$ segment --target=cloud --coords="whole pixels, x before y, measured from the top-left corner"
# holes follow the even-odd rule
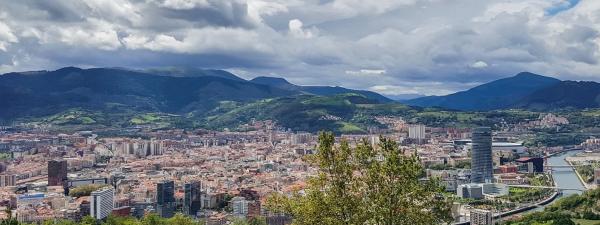
[[[11,43],[17,43],[18,39],[12,31],[10,27],[4,23],[3,24],[0,20],[0,50],[6,52],[8,47]]]
[[[80,1],[60,0],[51,1],[22,0],[2,2],[0,8],[0,72],[47,69],[68,66],[126,67],[189,66],[244,71],[244,78],[272,73],[299,84],[339,85],[354,88],[374,90],[389,94],[442,94],[464,89],[474,85],[526,71],[544,74],[552,74],[562,79],[583,79],[600,81],[600,15],[600,2],[592,0],[571,1],[559,0],[532,0],[520,1],[500,0],[478,1],[400,0],[365,1],[353,0],[124,0],[103,1],[85,0]]]
[[[486,62],[482,61],[478,61],[470,65],[471,67],[476,69],[480,69],[488,67],[488,64]]]
[[[313,36],[313,32],[309,30],[304,29],[303,26],[304,26],[302,22],[298,19],[292,19],[294,20],[290,20],[288,26],[290,35],[296,38],[312,38]]]
[[[357,71],[349,70],[345,71],[346,74],[351,75],[384,75],[386,72],[386,70],[382,69],[376,69],[378,70],[370,69],[362,69]]]

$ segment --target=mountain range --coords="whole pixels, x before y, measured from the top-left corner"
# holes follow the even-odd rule
[[[367,97],[377,102],[390,102],[391,100],[372,92],[347,89],[339,87],[315,86],[306,87],[294,85],[284,80],[290,87],[286,87],[273,83],[257,81],[280,80],[276,78],[266,78],[248,81],[222,70],[175,69],[135,70],[119,68],[100,68],[84,69],[73,67],[68,67],[53,71],[17,72],[0,75],[0,119],[7,119],[31,116],[42,116],[60,112],[73,108],[78,108],[100,110],[117,106],[130,108],[136,111],[151,111],[181,114],[192,113],[201,114],[215,108],[223,101],[250,102],[262,99],[304,94],[321,95],[330,95],[348,93],[354,93],[363,94]]]
[[[353,93],[365,96],[366,97],[375,100],[380,103],[389,103],[394,101],[384,96],[374,92],[361,90],[357,90],[349,89],[337,86],[334,87],[330,86],[301,86],[295,85],[282,78],[268,77],[257,77],[249,81],[254,83],[267,85],[273,87],[279,88],[284,90],[293,91],[298,91],[311,94],[325,96],[331,96],[340,94]]]
[[[444,96],[429,96],[403,101],[403,103],[414,106],[427,107],[439,107],[449,109],[472,111],[481,111],[516,108],[536,110],[549,110],[570,107],[579,109],[600,107],[600,84],[595,82],[585,81],[563,81],[549,77],[526,72],[522,72],[514,76],[497,80],[477,86],[468,90],[455,93]]]
[[[15,120],[37,121],[41,120],[55,124],[77,125],[126,126],[144,124],[160,124],[179,127],[201,127],[216,129],[241,127],[253,119],[262,120],[275,120],[285,127],[308,131],[331,130],[341,133],[365,133],[370,127],[382,126],[375,118],[382,116],[397,116],[427,124],[455,123],[458,111],[482,111],[517,108],[541,111],[568,108],[600,108],[600,84],[595,82],[575,81],[563,81],[553,78],[526,72],[487,83],[467,90],[444,96],[428,96],[405,101],[401,104],[375,92],[328,86],[307,86],[295,85],[282,78],[270,77],[257,77],[251,80],[246,80],[226,71],[179,68],[136,70],[120,68],[98,68],[84,69],[73,67],[67,67],[53,71],[16,72],[0,75],[0,122]],[[485,123],[478,113],[468,115],[459,118],[469,118],[476,123]]]

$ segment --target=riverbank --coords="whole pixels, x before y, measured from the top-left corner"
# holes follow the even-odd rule
[[[559,192],[555,192],[549,197],[543,200],[533,204],[494,215],[497,216],[503,215],[501,218],[509,218],[507,217],[543,209],[547,205],[551,204],[564,196],[569,196],[572,194],[581,194],[583,189],[585,188],[577,176],[572,166],[567,167],[561,167],[553,168],[551,172],[553,182],[555,186],[567,189]],[[564,152],[554,154],[546,159],[549,165],[564,165],[565,163],[566,157],[572,156],[580,152],[580,150],[576,150],[572,151]],[[471,224],[468,222],[461,222],[454,225],[466,225]]]
[[[496,220],[511,216],[520,214],[526,212],[528,212],[553,202],[556,198],[560,196],[560,192],[556,191],[550,196],[550,197],[531,205],[520,207],[509,211],[503,212],[496,214],[493,215],[494,220]],[[469,225],[471,221],[466,221],[464,222],[455,223],[452,225]]]
[[[593,189],[593,187],[586,182],[577,170],[572,162],[566,159],[565,160],[571,167],[581,183],[585,188],[587,190]]]

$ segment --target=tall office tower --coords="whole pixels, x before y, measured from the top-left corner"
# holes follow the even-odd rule
[[[487,127],[480,127],[474,129],[472,134],[471,167],[471,181],[474,183],[487,183],[492,182],[493,176],[492,146],[492,141],[491,128]]]
[[[201,207],[201,183],[197,181],[193,182],[187,183],[184,184],[184,203],[183,208],[184,214],[191,216],[196,216]]]
[[[66,184],[67,180],[67,161],[63,160],[52,160],[48,162],[48,186],[63,186]]]
[[[410,125],[409,128],[409,138],[411,139],[422,140],[426,138],[425,133],[426,128],[424,127],[426,126],[418,124],[420,125]]]
[[[493,225],[493,213],[490,211],[479,209],[474,209],[470,211],[470,224],[473,225]]]
[[[157,212],[160,216],[165,218],[169,218],[174,216],[175,207],[176,201],[175,203],[174,190],[174,181],[163,181],[158,183],[157,184],[157,192],[156,196],[157,200]]]
[[[100,220],[105,218],[110,215],[114,207],[113,199],[114,197],[114,190],[110,187],[108,187],[92,192],[90,196],[90,214],[94,219]]]

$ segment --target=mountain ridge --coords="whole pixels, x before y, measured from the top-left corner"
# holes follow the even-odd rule
[[[224,101],[250,102],[262,99],[297,95],[306,93],[304,87],[290,84],[290,87],[280,88],[270,85],[248,81],[226,71],[218,70],[184,69],[180,71],[172,70],[156,70],[146,71],[118,68],[91,68],[85,69],[74,67],[64,67],[53,71],[46,70],[23,72],[13,72],[0,75],[0,109],[0,119],[20,118],[30,116],[41,116],[56,113],[73,108],[78,108],[98,110],[106,110],[107,105],[120,105],[136,111],[145,111],[184,114],[189,113],[202,114],[212,109]],[[378,94],[374,93],[342,88],[334,89],[341,93],[363,93],[368,97],[379,98]]]
[[[306,86],[296,85],[291,83],[284,78],[276,77],[259,76],[249,81],[252,82],[271,86],[286,90],[295,91],[302,91],[309,94],[328,96],[351,93],[363,95],[368,98],[376,100],[380,103],[389,103],[395,101],[375,92],[363,90],[359,90],[351,89],[346,88],[337,86]]]
[[[522,72],[510,77],[504,78],[493,81],[474,87],[470,89],[443,96],[430,96],[404,101],[403,102],[410,105],[424,107],[440,107],[459,110],[490,110],[508,108],[514,106],[519,100],[536,91],[556,84],[562,81],[557,79],[528,72]]]
[[[45,112],[55,112],[73,107],[100,108],[109,103],[120,104],[142,109],[169,112],[185,113],[198,110],[203,111],[207,110],[221,101],[251,101],[259,99],[299,94],[299,93],[244,81],[238,81],[214,76],[184,77],[159,76],[135,71],[103,68],[82,69],[74,67],[66,67],[53,71],[43,72],[33,75],[24,75],[17,73],[10,73],[0,76],[0,95],[6,100],[0,101],[0,105],[4,110],[0,113],[0,117],[17,117],[30,115],[39,115]]]

